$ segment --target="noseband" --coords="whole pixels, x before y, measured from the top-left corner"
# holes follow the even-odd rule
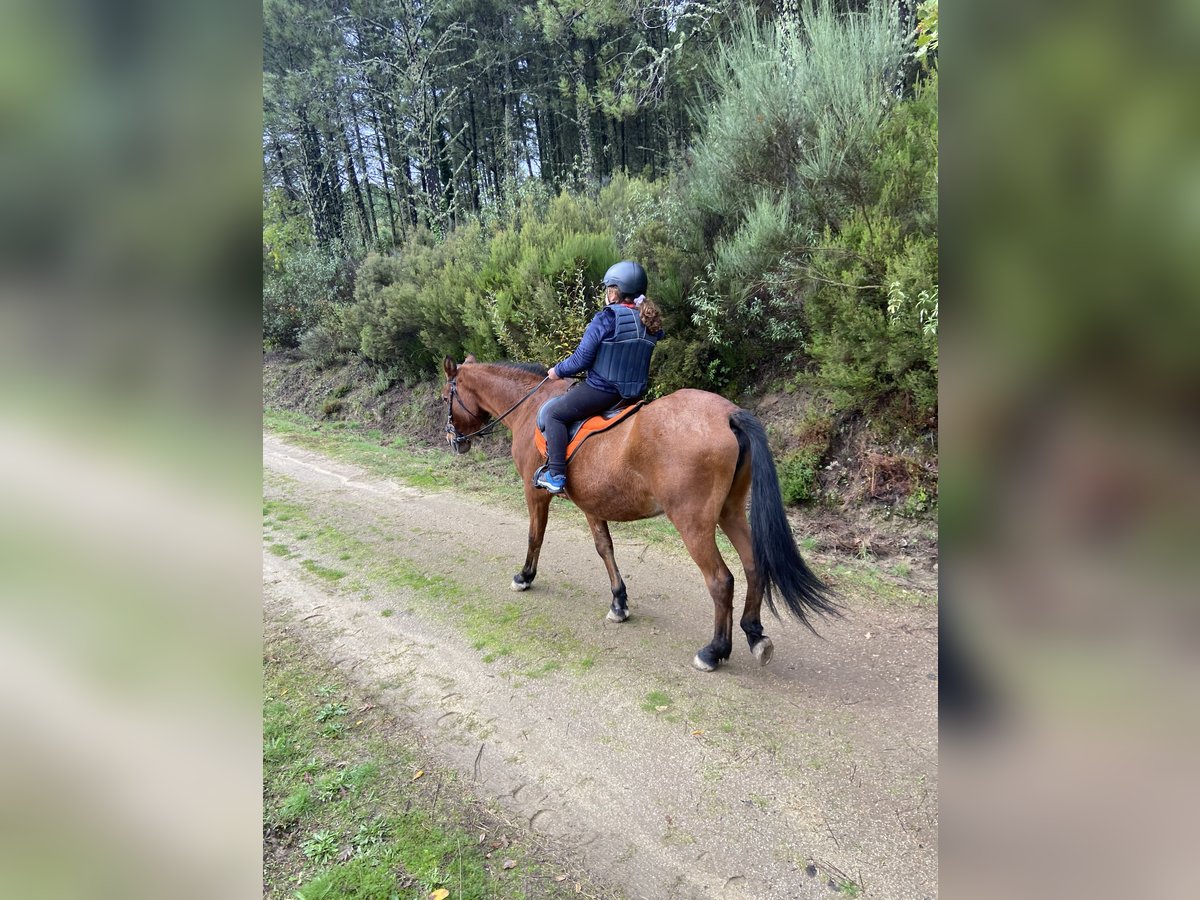
[[[477,436],[490,434],[498,424],[541,388],[549,379],[548,375],[542,381],[503,414],[474,432],[465,435],[459,432],[453,421],[453,409],[455,400],[463,410],[482,422],[486,413],[476,412],[470,409],[458,395],[456,382],[456,378],[450,379],[449,384],[450,393],[447,414],[447,421],[445,430],[448,442],[453,446],[456,452],[460,452],[461,446]]]

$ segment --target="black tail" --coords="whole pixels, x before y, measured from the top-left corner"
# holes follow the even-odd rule
[[[773,596],[777,592],[781,595],[789,611],[815,633],[807,614],[812,611],[822,615],[840,616],[843,612],[831,595],[831,591],[806,565],[795,542],[785,514],[776,470],[763,426],[755,416],[746,410],[739,410],[729,418],[739,445],[739,469],[749,451],[751,463],[751,496],[750,517],[754,562],[768,609],[779,618]]]

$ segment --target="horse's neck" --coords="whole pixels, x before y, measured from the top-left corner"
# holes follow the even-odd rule
[[[495,417],[503,414],[516,404],[531,391],[536,382],[527,384],[511,370],[499,370],[481,367],[479,371],[476,392],[480,405],[491,415]]]

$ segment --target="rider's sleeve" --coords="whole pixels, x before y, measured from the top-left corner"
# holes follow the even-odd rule
[[[556,373],[564,379],[588,370],[594,361],[601,342],[611,334],[614,318],[607,308],[597,313],[589,324],[577,349],[567,358],[554,366]]]

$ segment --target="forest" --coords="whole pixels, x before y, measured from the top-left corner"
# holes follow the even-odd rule
[[[266,350],[292,350],[317,369],[356,359],[372,367],[382,384],[431,382],[444,355],[554,363],[570,352],[601,301],[598,281],[609,264],[628,257],[644,264],[667,331],[652,364],[652,396],[687,387],[712,390],[742,402],[771,393],[803,400],[784,435],[781,474],[788,502],[810,501],[820,492],[817,474],[853,432],[858,456],[901,476],[897,507],[919,515],[936,509],[938,334],[938,0],[763,0],[750,4],[721,0],[542,0],[515,5],[486,0],[265,0],[263,58],[263,343]]]

